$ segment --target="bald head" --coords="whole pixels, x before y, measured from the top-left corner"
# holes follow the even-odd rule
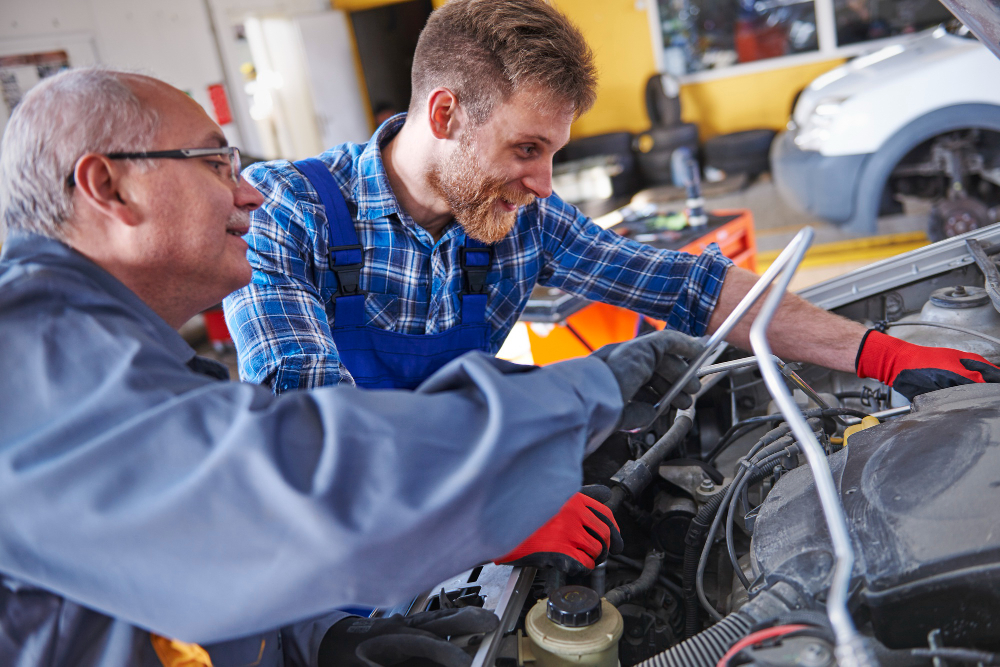
[[[66,224],[73,219],[73,188],[68,179],[79,157],[88,153],[130,152],[147,150],[152,144],[161,124],[161,103],[172,95],[184,95],[157,80],[141,75],[96,68],[85,68],[67,71],[46,79],[30,90],[14,111],[7,125],[0,148],[0,223],[10,231],[32,232],[59,239],[64,238]]]

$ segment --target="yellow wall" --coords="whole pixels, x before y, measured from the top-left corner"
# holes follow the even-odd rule
[[[793,100],[796,94],[818,76],[844,62],[843,58],[826,61],[684,85],[681,89],[682,116],[685,121],[699,124],[700,137],[703,141],[716,135],[756,128],[784,129],[789,119]]]
[[[640,132],[649,126],[644,103],[645,83],[656,70],[647,12],[643,4],[632,0],[551,0],[584,34],[594,53],[598,70],[599,82],[598,97],[594,107],[574,124],[572,131],[573,138],[618,131]]]
[[[333,9],[347,11],[357,11],[370,9],[398,3],[405,0],[331,0],[331,5]]]
[[[643,2],[635,0],[549,0],[581,29],[594,52],[599,76],[597,100],[593,108],[573,124],[572,138],[620,131],[641,132],[649,127],[644,98],[645,83],[656,71],[648,14]],[[816,77],[842,63],[842,58],[827,61],[689,84],[682,87],[681,96],[684,121],[698,124],[702,141],[720,134],[755,128],[781,129],[787,124],[794,95]],[[330,0],[335,9],[354,11],[392,4],[402,0]],[[436,9],[447,0],[431,0]]]

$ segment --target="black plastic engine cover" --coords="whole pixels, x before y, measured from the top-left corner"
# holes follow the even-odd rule
[[[856,552],[855,574],[861,587],[857,600],[869,610],[876,637],[890,648],[925,646],[928,631],[941,627],[946,645],[986,648],[1000,648],[1000,385],[975,384],[948,389],[917,397],[911,414],[850,436],[850,446],[829,459],[847,516]],[[757,518],[752,547],[755,571],[764,573],[768,583],[783,579],[815,597],[828,587],[832,566],[832,549],[810,471],[804,466],[783,476],[769,495]]]

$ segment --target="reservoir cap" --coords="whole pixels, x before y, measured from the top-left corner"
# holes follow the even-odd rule
[[[559,625],[566,627],[583,627],[592,625],[601,619],[601,598],[593,589],[583,586],[563,586],[550,595],[547,605],[546,614],[547,618]]]

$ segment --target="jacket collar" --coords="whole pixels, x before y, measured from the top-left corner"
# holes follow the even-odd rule
[[[0,252],[0,277],[5,267],[19,264],[30,270],[31,265],[61,269],[77,272],[88,282],[96,285],[114,299],[118,301],[141,322],[145,330],[157,339],[183,363],[188,364],[196,355],[195,350],[164,320],[133,292],[116,278],[94,262],[66,244],[48,237],[30,233],[15,232],[9,234]]]

